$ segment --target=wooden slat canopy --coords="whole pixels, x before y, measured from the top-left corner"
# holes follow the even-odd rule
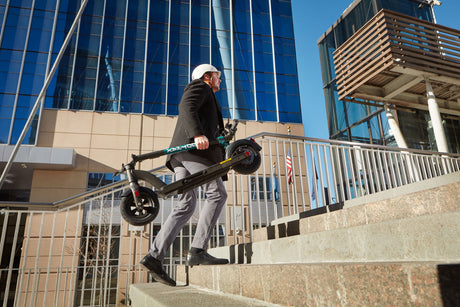
[[[336,81],[340,100],[360,99],[388,103],[403,107],[428,110],[425,80],[429,78],[441,112],[454,115],[460,116],[460,30],[450,28],[391,11],[381,10],[368,22],[334,52],[334,60],[336,75]]]

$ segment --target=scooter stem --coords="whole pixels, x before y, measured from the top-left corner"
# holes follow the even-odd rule
[[[133,163],[134,162],[139,162],[143,161],[147,159],[151,159],[159,157],[164,155],[168,155],[186,151],[197,149],[197,147],[195,143],[188,143],[190,144],[181,145],[174,147],[148,153],[139,155],[136,155],[132,154]],[[212,140],[214,141],[209,142],[209,145],[220,145],[224,146],[228,145],[226,137],[222,136],[221,136],[216,140]]]

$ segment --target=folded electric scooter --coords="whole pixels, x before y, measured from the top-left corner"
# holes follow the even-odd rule
[[[224,146],[226,154],[226,159],[199,172],[193,174],[183,179],[167,184],[159,178],[147,171],[135,169],[136,163],[146,160],[190,150],[197,148],[195,143],[187,144],[139,155],[132,155],[132,161],[126,164],[122,164],[122,169],[114,174],[126,173],[129,184],[129,188],[123,193],[120,206],[121,216],[130,224],[137,226],[145,225],[153,221],[159,213],[159,205],[158,196],[165,199],[170,196],[183,193],[215,179],[224,176],[231,168],[240,174],[250,174],[256,171],[260,167],[261,161],[260,153],[261,147],[252,139],[241,139],[230,143],[236,133],[238,121],[236,119],[233,125],[228,122],[218,138],[210,142],[210,146]],[[152,185],[155,190],[139,185],[139,181],[144,181]]]

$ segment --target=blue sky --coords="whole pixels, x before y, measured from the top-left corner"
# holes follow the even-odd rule
[[[292,4],[295,37],[298,69],[303,121],[305,129],[305,136],[319,138],[328,139],[328,133],[324,97],[322,86],[321,72],[317,42],[320,36],[339,18],[342,13],[353,0],[324,0],[320,1],[306,0],[291,0]],[[460,0],[444,0],[441,6],[435,6],[434,10],[436,18],[438,24],[457,29],[460,29]]]

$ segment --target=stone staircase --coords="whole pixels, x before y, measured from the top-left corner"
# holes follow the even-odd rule
[[[177,280],[186,284],[220,293],[249,298],[270,304],[291,306],[460,306],[460,172],[448,175],[330,206],[328,210],[320,209],[302,213],[275,221],[268,227],[254,231],[254,242],[209,250],[210,255],[229,258],[232,264],[221,266],[196,266],[189,268],[182,266],[178,268]]]

